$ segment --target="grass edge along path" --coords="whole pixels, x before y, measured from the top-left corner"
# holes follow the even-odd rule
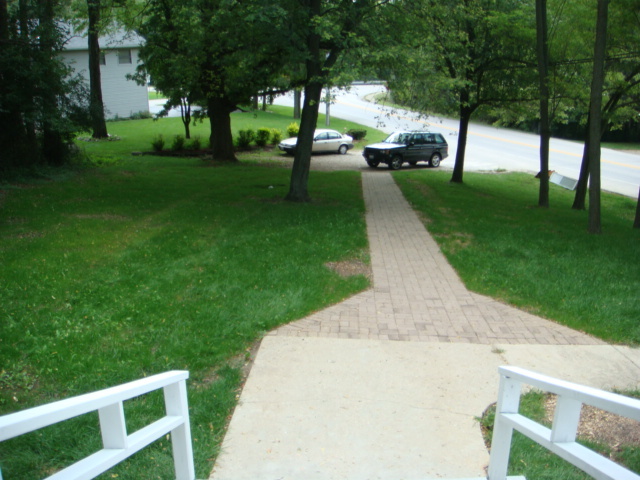
[[[640,295],[640,230],[632,228],[636,204],[633,199],[614,194],[602,193],[603,235],[590,235],[586,232],[588,212],[570,209],[574,193],[552,185],[550,209],[536,207],[538,184],[533,175],[521,173],[486,174],[466,172],[464,185],[449,183],[449,172],[422,171],[401,172],[393,174],[404,194],[421,215],[426,227],[469,289],[613,343],[640,345]]]
[[[284,202],[290,170],[241,164],[228,166],[210,165],[195,159],[120,156],[115,163],[81,172],[65,180],[18,187],[5,196],[0,214],[1,299],[0,304],[0,412],[7,413],[119,384],[171,369],[187,369],[192,373],[188,384],[194,449],[198,479],[208,476],[242,381],[241,368],[253,343],[270,329],[337,302],[369,286],[363,276],[343,278],[325,266],[328,262],[368,258],[360,175],[355,172],[314,172],[309,181],[315,202],[306,205]],[[100,448],[97,415],[89,415],[0,444],[0,460],[6,479],[41,478]],[[164,438],[107,473],[105,478],[170,478],[172,474],[171,446]],[[153,395],[125,403],[129,433],[148,423],[152,413],[162,415],[162,395]]]

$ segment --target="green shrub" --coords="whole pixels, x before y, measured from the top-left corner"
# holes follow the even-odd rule
[[[297,137],[299,132],[299,124],[296,122],[292,122],[287,128],[287,133],[288,137]]]
[[[180,151],[184,149],[185,143],[185,137],[181,135],[176,135],[172,143],[171,147],[173,151]]]
[[[155,152],[160,152],[164,149],[165,143],[165,141],[162,135],[158,135],[153,139],[152,143],[152,147]]]
[[[238,137],[236,143],[239,148],[248,148],[255,139],[255,131],[251,129],[244,130],[240,130],[238,133]]]
[[[154,116],[148,111],[141,111],[133,113],[132,113],[130,117],[131,120],[139,120],[150,119]]]
[[[196,136],[191,139],[188,148],[192,150],[200,150],[202,147],[202,142],[200,136]]]
[[[262,147],[266,146],[271,136],[271,130],[268,128],[263,128],[265,127],[257,129],[257,135],[256,133],[255,141],[258,146]]]
[[[363,140],[366,136],[367,131],[363,129],[351,129],[346,132],[346,133],[353,138],[354,141]]]
[[[276,128],[272,128],[271,131],[271,142],[269,142],[273,145],[276,145],[280,143],[283,137],[283,134],[281,130]]]

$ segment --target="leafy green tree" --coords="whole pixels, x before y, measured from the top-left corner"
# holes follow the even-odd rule
[[[608,45],[605,67],[605,76],[603,90],[602,123],[600,128],[601,134],[620,128],[632,122],[637,122],[637,112],[640,108],[640,55],[636,46],[640,43],[640,3],[635,0],[624,0],[611,4],[608,26]],[[584,210],[586,206],[586,198],[589,175],[589,145],[590,139],[586,137],[579,179],[572,208]],[[595,12],[591,10],[589,16],[592,26]],[[586,133],[590,127],[590,118],[587,116]],[[586,39],[593,43],[593,36],[589,35]]]
[[[335,83],[330,80],[340,72],[339,60],[350,50],[360,46],[370,33],[366,26],[382,3],[372,0],[298,0],[289,2],[291,43],[294,48],[291,56],[295,65],[304,61],[305,69],[303,78],[304,96],[300,125],[289,190],[286,200],[297,202],[309,202],[308,184],[313,136],[316,126],[323,87]]]
[[[286,59],[284,37],[273,33],[282,30],[286,12],[279,6],[265,0],[242,2],[234,0],[187,0],[183,2],[168,0],[149,0],[144,18],[138,29],[146,41],[141,51],[144,68],[158,88],[174,99],[185,98],[204,107],[211,124],[210,141],[214,160],[236,161],[231,132],[230,114],[240,105],[248,104],[258,92],[272,85]]]
[[[87,113],[86,94],[80,79],[70,77],[70,71],[60,59],[64,33],[57,19],[62,16],[62,4],[53,0],[3,0],[0,4],[0,149],[3,153],[0,157],[0,170],[29,167],[39,164],[61,165],[69,158],[71,141],[75,132],[87,125]]]
[[[175,2],[163,1],[153,3],[142,24],[138,26],[140,34],[145,37],[146,43],[140,51],[140,58],[143,62],[134,78],[138,83],[146,85],[149,74],[156,89],[164,93],[168,98],[160,115],[165,115],[170,109],[179,106],[181,111],[181,117],[185,130],[185,137],[190,139],[191,107],[195,97],[203,101],[203,97],[198,86],[199,76],[199,64],[193,61],[191,54],[197,47],[193,42],[193,38],[190,33],[189,23],[182,26],[180,22],[185,21],[182,5]]]
[[[404,67],[390,70],[389,86],[394,93],[411,107],[427,113],[447,113],[455,111],[460,119],[458,142],[454,169],[451,181],[459,183],[463,181],[464,164],[469,123],[473,114],[480,108],[508,104],[533,98],[531,89],[535,60],[534,23],[526,2],[508,0],[499,2],[484,0],[441,1],[431,0],[404,0],[397,10],[405,24],[404,46],[395,49],[400,53],[395,65],[404,62]]]

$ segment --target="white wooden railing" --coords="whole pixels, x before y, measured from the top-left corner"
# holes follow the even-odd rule
[[[640,421],[640,400],[630,398],[604,391],[560,380],[515,367],[500,367],[500,383],[491,450],[488,480],[504,480],[506,477],[513,430],[517,430],[598,480],[640,480],[640,476],[603,456],[577,443],[576,438],[582,403],[622,416]],[[519,403],[523,385],[529,385],[543,391],[552,393],[558,396],[551,430],[519,414]]]
[[[0,417],[0,442],[94,411],[98,411],[103,444],[103,449],[51,476],[46,480],[89,479],[94,478],[166,434],[171,433],[176,479],[181,480],[194,480],[195,476],[187,400],[186,380],[190,374],[186,371],[171,371],[111,388],[75,397]],[[129,435],[126,430],[123,401],[163,388],[164,392],[166,415],[147,426]]]

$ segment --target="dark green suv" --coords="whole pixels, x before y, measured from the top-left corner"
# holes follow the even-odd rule
[[[432,167],[438,167],[442,159],[448,158],[448,145],[442,134],[423,131],[399,131],[393,133],[382,142],[365,147],[363,155],[368,165],[374,169],[381,163],[387,164],[390,169],[399,170],[404,162],[414,165],[421,161],[427,162]]]

